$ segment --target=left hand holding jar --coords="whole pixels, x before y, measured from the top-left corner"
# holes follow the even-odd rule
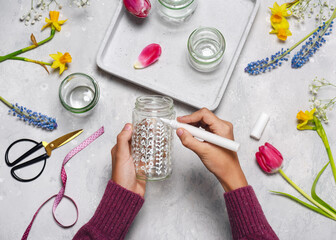
[[[118,134],[117,139],[117,144],[113,147],[111,151],[112,157],[112,180],[116,183],[125,188],[143,197],[144,197],[145,193],[146,185],[146,181],[138,179],[136,177],[135,169],[131,152],[131,143],[130,145],[132,134],[132,124],[127,123],[124,127],[122,131]]]

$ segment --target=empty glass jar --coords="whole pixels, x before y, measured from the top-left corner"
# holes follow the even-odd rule
[[[158,0],[158,4],[159,14],[165,19],[169,21],[176,22],[182,22],[188,19],[194,12],[197,6],[197,0]]]
[[[133,123],[132,146],[132,156],[134,161],[137,177],[137,178],[151,181],[162,180],[170,176],[172,171],[171,159],[172,155],[172,151],[173,129],[169,126],[160,121],[160,118],[175,119],[175,114],[173,102],[171,98],[163,96],[141,96],[136,99],[135,107],[133,111]]]
[[[216,69],[223,59],[224,54],[226,46],[225,40],[221,32],[214,28],[206,27],[202,27],[193,31],[189,37],[187,45],[188,51],[188,58],[190,63],[193,68],[201,72],[208,72],[212,71]]]
[[[73,113],[87,113],[95,107],[98,102],[100,94],[98,83],[91,77],[85,74],[81,73],[73,73],[66,77],[62,82],[59,88],[59,97],[62,105],[69,111]]]

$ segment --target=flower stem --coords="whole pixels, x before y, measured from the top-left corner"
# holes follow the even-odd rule
[[[319,30],[320,26],[318,27],[295,44],[281,55],[278,57],[269,62],[267,65],[268,66],[284,57],[294,49],[311,36],[318,30]],[[336,9],[335,9],[332,15],[328,21],[325,22],[326,26],[323,33],[323,35],[328,28],[331,22],[336,16]]]
[[[301,2],[303,1],[301,0],[295,0],[286,4],[287,8],[287,9],[291,11],[292,9],[293,8]]]
[[[10,108],[12,109],[13,108],[13,104],[10,103],[2,97],[0,95],[0,101],[1,101]]]
[[[19,60],[23,61],[30,62],[42,65],[47,65],[51,66],[53,64],[51,63],[45,62],[36,60],[30,59],[23,57],[11,57],[10,60]]]
[[[332,168],[332,170],[335,182],[336,184],[336,168],[332,153],[330,147],[327,136],[323,127],[323,126],[320,121],[316,116],[314,116],[314,120],[317,130],[316,130],[318,134],[322,140],[326,149],[328,156],[331,168]]]
[[[55,28],[52,26],[51,32],[49,37],[41,41],[36,44],[31,45],[27,47],[16,51],[11,53],[4,56],[0,56],[0,63],[4,61],[20,54],[26,52],[39,46],[44,44],[45,43],[49,41],[54,37],[55,33]]]
[[[15,105],[10,103],[2,97],[0,95],[0,101],[1,101],[11,109],[14,109],[16,113],[21,114],[23,114],[25,117],[34,119],[35,121],[36,119],[36,118],[32,116],[30,116],[24,112],[21,112]]]
[[[306,193],[290,179],[282,170],[281,168],[279,171],[279,172],[286,181],[290,184],[302,195],[308,200],[315,205],[328,214],[335,220],[336,220],[336,214],[335,214],[316,201]]]

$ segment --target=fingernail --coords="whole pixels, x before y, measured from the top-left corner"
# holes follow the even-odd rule
[[[126,124],[123,129],[124,130],[129,131],[131,129],[131,125],[130,124]]]
[[[182,136],[184,132],[183,131],[182,129],[178,129],[177,131],[177,135],[180,136]]]

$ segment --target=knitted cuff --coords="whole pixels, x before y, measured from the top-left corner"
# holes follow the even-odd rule
[[[88,224],[93,227],[104,235],[110,238],[115,239],[123,239],[125,236],[131,224],[144,203],[144,199],[139,195],[130,191],[115,183],[110,180],[107,185],[104,195],[94,215]]]
[[[277,238],[271,227],[268,222],[264,214],[253,189],[250,185],[224,194],[225,199],[232,232],[233,239],[239,239],[250,235],[256,234],[260,236],[267,236],[271,235],[275,236],[274,240]]]

